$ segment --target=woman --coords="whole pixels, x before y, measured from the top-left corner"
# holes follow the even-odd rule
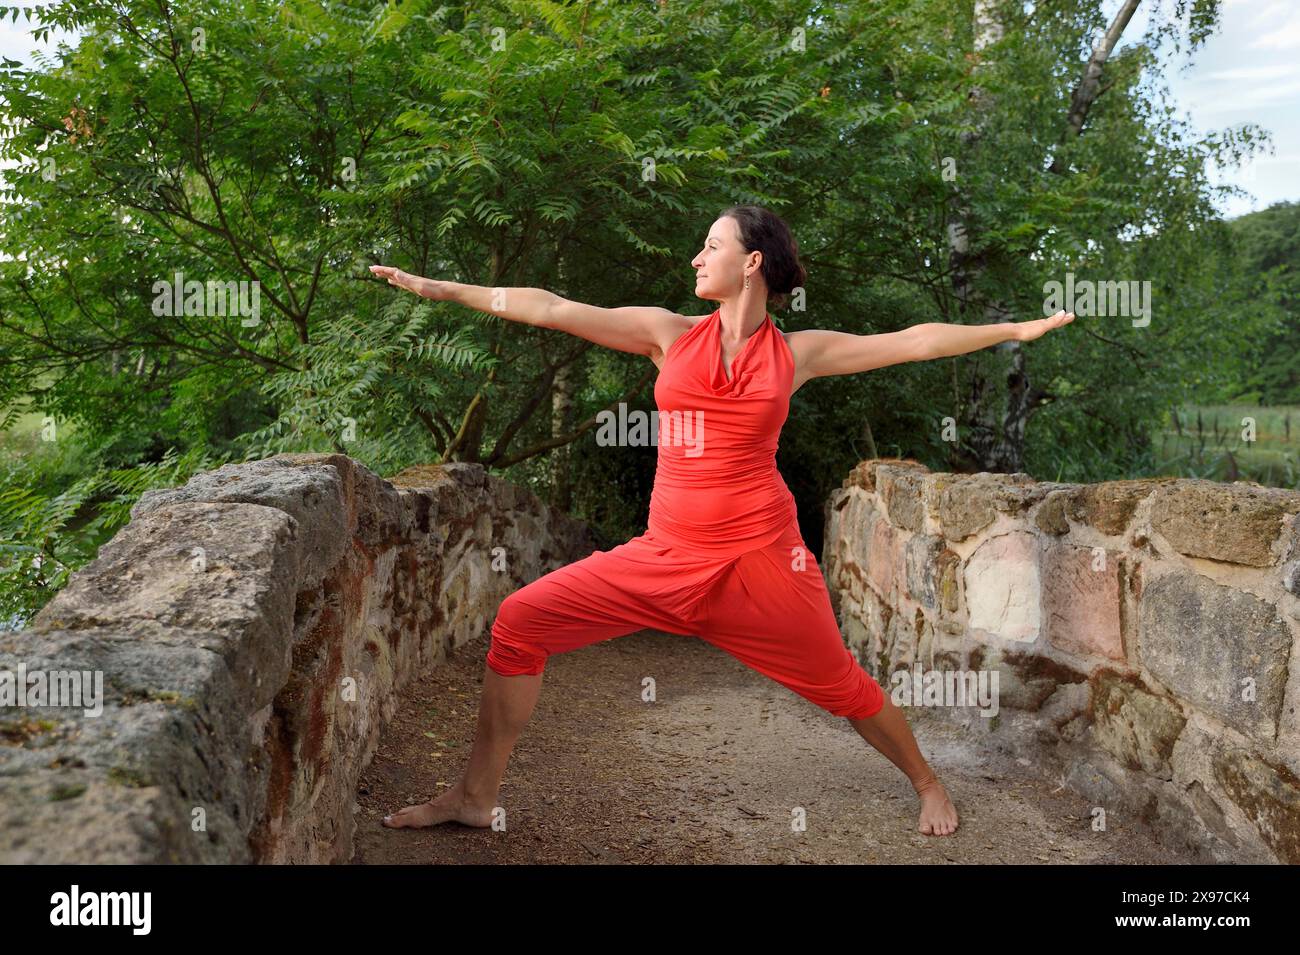
[[[439,797],[383,818],[388,828],[426,827],[450,820],[489,827],[508,758],[535,705],[547,656],[646,628],[697,635],[828,711],[848,718],[857,732],[905,773],[920,798],[919,832],[938,836],[955,832],[959,817],[945,789],[923,757],[903,715],[844,645],[819,568],[803,546],[793,500],[775,465],[775,452],[791,394],[811,378],[855,373],[899,363],[957,355],[1009,340],[1031,340],[1074,319],[1064,311],[1042,320],[971,327],[930,322],[888,334],[858,335],[825,330],[778,331],[765,310],[770,299],[778,309],[805,278],[796,243],[783,219],[758,206],[728,208],[713,224],[694,262],[697,297],[721,303],[710,315],[685,316],[657,307],[602,308],[573,302],[536,288],[495,289],[418,277],[384,265],[370,268],[391,284],[435,300],[453,301],[503,318],[570,333],[610,348],[645,355],[661,370],[654,390],[659,413],[658,463],[646,534],[547,574],[505,598],[493,625],[475,743],[463,778]]]

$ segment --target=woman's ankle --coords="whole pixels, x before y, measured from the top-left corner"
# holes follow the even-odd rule
[[[478,808],[496,806],[499,787],[488,788],[471,786],[462,778],[453,787],[459,794],[458,798],[466,806]]]
[[[932,769],[928,768],[911,781],[915,791],[919,794],[922,794],[941,785],[937,776]]]

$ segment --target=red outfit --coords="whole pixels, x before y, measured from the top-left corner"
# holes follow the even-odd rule
[[[659,413],[657,469],[646,532],[608,551],[597,552],[543,576],[505,598],[495,619],[487,664],[501,675],[540,674],[549,655],[648,628],[702,638],[833,714],[854,718],[873,716],[884,706],[884,692],[844,645],[818,564],[804,544],[797,523],[795,503],[775,464],[779,433],[787,417],[795,364],[789,347],[769,315],[743,345],[726,378],[721,357],[720,311],[716,310],[670,345],[654,390]]]

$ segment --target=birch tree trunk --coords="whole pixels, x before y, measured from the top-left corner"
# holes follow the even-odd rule
[[[573,395],[573,364],[566,363],[557,370],[553,384],[551,432],[553,437],[558,437],[568,432]],[[550,456],[552,475],[552,505],[567,513],[572,511],[572,489],[570,459],[571,442],[552,449]]]
[[[960,437],[949,454],[954,470],[1012,472],[1022,469],[1026,426],[1032,411],[1051,396],[1033,383],[1020,342],[1009,341],[989,350],[993,354],[973,362],[964,403],[960,394],[955,394]],[[955,215],[948,229],[949,260],[954,294],[964,323],[996,323],[1015,319],[1003,300],[995,297],[988,301],[977,290],[978,280],[987,267],[983,254],[971,254],[970,234],[973,228],[969,198],[958,184]],[[1097,42],[1074,91],[1060,141],[1064,143],[1079,135],[1091,107],[1102,90],[1100,80],[1104,66],[1141,0],[1126,0],[1102,38]],[[976,79],[968,99],[975,114],[974,131],[963,137],[967,163],[979,147],[989,115],[996,104],[977,81],[989,65],[988,49],[1003,37],[1003,28],[995,16],[996,0],[975,0],[972,76]],[[990,371],[1007,375],[1004,397]],[[1057,152],[1049,169],[1055,174],[1066,174]],[[956,183],[962,182],[958,165]]]

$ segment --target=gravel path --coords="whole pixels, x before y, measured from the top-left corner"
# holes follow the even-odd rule
[[[978,751],[959,727],[924,710],[907,712],[923,753],[944,782],[962,818],[957,833],[941,838],[916,832],[918,802],[904,775],[860,738],[851,726],[695,638],[645,631],[550,658],[537,707],[512,756],[499,796],[507,814],[504,832],[452,824],[421,830],[386,830],[381,816],[442,791],[460,775],[473,740],[488,636],[459,649],[451,660],[412,685],[359,786],[355,864],[500,863],[1059,863],[1177,864],[1191,860],[1158,844],[1144,829],[1120,826],[1112,815],[1107,833],[1091,832],[1088,801],[1001,754]],[[644,678],[653,677],[656,702],[642,702]]]

